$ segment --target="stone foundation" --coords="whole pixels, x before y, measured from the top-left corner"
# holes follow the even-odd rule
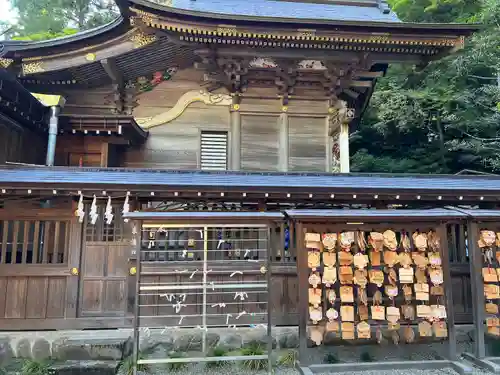
[[[119,361],[127,357],[132,353],[133,343],[133,332],[130,328],[116,330],[86,331],[15,332],[6,332],[0,333],[0,365],[4,364],[12,358],[53,359],[60,361],[92,361]],[[202,331],[198,329],[177,329],[166,331],[159,329],[141,333],[140,351],[151,357],[165,357],[169,351],[201,351]],[[208,347],[223,346],[229,350],[236,350],[252,342],[266,343],[266,328],[255,328],[233,329],[222,328],[215,330],[208,330],[207,335]],[[273,349],[284,349],[297,348],[299,344],[298,327],[273,327]],[[458,352],[470,351],[473,335],[473,326],[457,326]],[[411,345],[401,344],[396,351],[409,359],[414,351]],[[379,348],[374,347],[373,351],[387,350],[389,348],[385,345]],[[340,347],[325,347],[325,350],[336,350]],[[357,351],[355,346],[348,346],[349,351]]]

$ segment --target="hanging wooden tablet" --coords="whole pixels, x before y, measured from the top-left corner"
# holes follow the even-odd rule
[[[405,342],[409,344],[414,342],[415,338],[415,333],[412,327],[408,326],[406,327],[405,327],[403,331],[403,335]]]
[[[387,321],[394,324],[398,322],[400,319],[400,312],[399,308],[395,307],[387,307],[386,315],[387,317]]]
[[[429,284],[418,283],[414,285],[415,293],[415,299],[417,300],[424,301],[428,301],[429,299]]]
[[[336,265],[337,259],[337,254],[332,252],[323,252],[322,256],[323,258],[323,262],[324,266],[329,267],[333,267]]]
[[[353,290],[352,286],[341,286],[340,289],[340,298],[342,303],[353,303],[354,301],[354,297]]]
[[[318,233],[306,233],[305,236],[305,247],[309,249],[315,249],[320,250],[322,249],[321,238],[320,234]]]
[[[315,324],[316,324],[323,319],[321,308],[316,308],[312,306],[310,306],[309,309],[310,320]]]
[[[421,269],[425,269],[427,266],[429,262],[427,257],[426,257],[424,253],[413,252],[412,254],[412,258],[416,266]]]
[[[337,238],[337,234],[335,233],[324,233],[322,237],[322,241],[324,248],[328,250],[329,251],[334,251],[336,246]]]
[[[487,230],[484,230],[480,231],[480,237],[478,241],[478,246],[481,248],[490,247],[495,243],[496,239],[496,237],[495,232]]]
[[[351,267],[347,266],[341,266],[339,270],[339,279],[342,285],[343,284],[352,284],[353,282],[353,271]]]
[[[417,283],[427,283],[427,279],[426,270],[425,268],[417,268],[415,272],[415,277],[417,281]]]
[[[369,270],[368,274],[370,283],[377,285],[377,287],[381,287],[383,285],[384,281],[384,273],[380,270]]]
[[[432,317],[437,320],[443,319],[446,319],[447,317],[446,307],[443,305],[432,305],[431,304],[430,309],[431,307]]]
[[[358,285],[362,288],[365,288],[368,282],[367,275],[367,271],[365,270],[359,270],[359,269],[354,272],[354,280],[353,278],[354,284]]]
[[[423,321],[418,324],[419,335],[422,337],[431,337],[432,335],[432,328],[431,324],[427,321]]]
[[[496,316],[499,312],[499,308],[497,304],[490,303],[486,303],[485,305],[485,309],[486,313],[491,314],[495,314]]]
[[[335,284],[337,280],[337,269],[335,268],[325,267],[323,271],[323,283],[328,287]]]
[[[383,245],[388,249],[391,251],[395,251],[397,249],[398,245],[395,232],[391,230],[386,230],[383,234]]]
[[[487,327],[487,333],[494,336],[500,336],[500,327]]]
[[[368,256],[365,254],[362,253],[358,253],[354,255],[353,263],[354,261],[354,266],[359,269],[364,269],[369,263]]]
[[[369,339],[371,336],[371,330],[370,326],[367,322],[363,321],[359,323],[358,323],[356,327],[357,331],[357,335],[359,339]]]
[[[405,320],[415,320],[415,310],[413,305],[408,304],[406,305],[401,306],[402,313]]]
[[[414,272],[413,268],[409,267],[410,268],[405,268],[401,267],[400,269],[399,267],[399,277],[400,283],[405,284],[413,284],[414,280]]]
[[[378,289],[374,294],[372,300],[373,298],[373,302],[375,305],[379,305],[382,304],[383,300],[383,298],[382,294]]]
[[[498,276],[494,268],[486,267],[482,269],[482,274],[484,282],[498,282]]]
[[[195,239],[193,238],[188,238],[188,247],[194,247],[195,245]]]
[[[340,252],[339,255],[339,264],[342,266],[348,266],[352,265],[353,261],[353,257],[354,258],[352,254],[348,252]]]
[[[410,252],[411,250],[411,244],[410,239],[407,233],[405,232],[402,236],[401,243],[404,251],[406,252]]]
[[[435,321],[433,324],[433,329],[435,337],[440,338],[444,338],[448,337],[448,332],[446,322],[442,321]]]
[[[489,300],[498,299],[500,299],[500,287],[494,284],[484,284],[484,286],[485,298]]]
[[[372,250],[369,254],[370,258],[370,261],[371,265],[376,267],[381,265],[381,252]]]
[[[430,294],[434,296],[444,296],[444,288],[441,286],[431,286],[430,290]]]
[[[402,267],[409,268],[413,263],[410,253],[404,252],[398,254],[398,262]]]
[[[424,252],[426,251],[428,246],[427,239],[427,235],[424,233],[422,233],[416,232],[412,235],[415,246],[419,251]]]
[[[398,345],[400,340],[400,337],[397,331],[393,330],[395,331],[392,331],[391,335],[391,339],[392,339],[394,345]]]
[[[438,252],[440,249],[440,239],[438,234],[436,234],[438,233],[432,230],[427,233],[427,240],[428,246],[431,251]]]
[[[490,317],[486,318],[486,325],[489,327],[496,326],[500,326],[500,319],[496,317]]]
[[[378,252],[382,251],[384,243],[384,238],[382,233],[376,232],[371,232],[369,236],[369,244],[372,248],[374,251]]]
[[[441,285],[443,282],[443,272],[441,268],[433,268],[429,270],[429,273],[430,279],[433,285]]]
[[[320,253],[317,251],[309,251],[308,254],[308,267],[312,269],[313,271],[317,269],[316,268],[320,266]]]
[[[496,268],[496,271],[498,279],[500,280],[500,268]]]
[[[376,305],[378,306],[370,306],[371,315],[373,320],[385,320],[385,308],[382,306]]]
[[[350,322],[342,322],[341,325],[342,339],[352,340],[355,339],[355,335],[354,330],[355,332],[354,323]]]
[[[493,265],[493,252],[492,248],[487,248],[485,249],[484,250],[483,255],[486,263],[490,264],[488,265]]]
[[[358,305],[358,310],[359,320],[367,320],[369,319],[369,315],[368,306],[364,305]]]
[[[412,299],[413,291],[411,286],[407,284],[402,286],[404,298],[406,302],[410,302]]]
[[[429,264],[432,266],[441,266],[442,264],[442,262],[440,254],[437,252],[432,252],[428,254]]]
[[[339,315],[337,311],[333,308],[329,308],[326,312],[326,316],[329,321],[333,321],[338,319]]]
[[[340,235],[340,245],[342,250],[345,251],[351,251],[351,247],[354,242],[355,239],[354,232],[342,232]]]
[[[367,244],[367,243],[364,231],[359,231],[357,232],[356,233],[356,238],[359,249],[363,252],[366,250]]]
[[[341,320],[347,322],[354,322],[354,308],[353,306],[345,305],[340,307],[340,312]]]
[[[320,273],[315,272],[313,274],[312,272],[308,279],[309,284],[314,288],[317,288],[320,283],[321,285],[321,278],[319,274]]]
[[[338,333],[340,326],[338,321],[328,321],[325,326],[327,332],[333,332]]]
[[[388,276],[388,280],[391,285],[397,285],[398,280],[396,270],[393,268],[387,268],[386,266],[385,270]]]
[[[398,287],[393,285],[385,285],[384,290],[385,288],[385,294],[391,299],[395,298],[398,294]]]
[[[390,267],[392,267],[396,264],[399,259],[398,255],[396,252],[388,250],[384,251],[384,263]]]
[[[318,327],[309,327],[309,336],[311,340],[312,341],[318,346],[322,344],[323,338],[323,328],[320,326],[316,326]]]
[[[497,232],[496,234],[496,238],[495,245],[498,247],[500,247],[500,232]]]
[[[358,287],[357,293],[358,297],[358,305],[367,305],[368,303],[368,298],[366,290],[366,288]]]
[[[499,263],[500,265],[500,251],[496,251],[496,257],[497,263]]]
[[[334,304],[336,301],[336,293],[334,289],[330,289],[328,290],[327,291],[327,295],[328,301],[332,304]]]
[[[432,319],[432,311],[429,305],[417,305],[416,310],[418,319],[419,318]]]
[[[309,293],[308,291],[309,297],[309,304],[310,304],[317,308],[321,305],[322,292],[321,288],[309,288]]]

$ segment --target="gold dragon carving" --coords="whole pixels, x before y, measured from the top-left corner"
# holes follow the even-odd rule
[[[225,106],[229,107],[232,103],[232,99],[230,95],[224,94],[215,94],[202,90],[193,90],[187,92],[181,96],[174,106],[169,110],[155,116],[146,118],[136,118],[136,122],[144,129],[150,129],[170,122],[181,116],[188,106],[196,102],[201,102],[207,105]]]

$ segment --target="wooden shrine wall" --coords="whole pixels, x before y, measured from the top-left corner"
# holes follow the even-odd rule
[[[58,93],[66,99],[66,103],[62,111],[62,114],[72,114],[93,115],[97,115],[101,114],[106,115],[110,115],[116,106],[114,100],[115,100],[113,87],[109,85],[107,86],[103,86],[95,89],[79,90],[74,90],[68,89]]]
[[[0,121],[0,164],[4,164],[6,162],[13,162],[33,164],[44,164],[45,162],[47,140],[44,136],[38,135],[26,129],[20,129],[4,124]]]
[[[72,202],[67,200],[53,200],[50,208],[41,208],[39,202],[26,200],[4,201],[0,212],[0,329],[6,330],[41,329],[63,327],[65,319],[76,318],[76,313],[78,290],[78,277],[71,274],[70,269],[78,266],[80,250],[80,230],[72,209]]]

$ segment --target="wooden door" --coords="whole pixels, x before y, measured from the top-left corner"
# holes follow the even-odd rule
[[[116,317],[125,316],[127,304],[128,260],[130,253],[130,242],[124,239],[123,221],[119,214],[120,210],[116,207],[113,211],[116,215],[111,225],[103,224],[102,217],[104,207],[98,207],[99,219],[94,225],[87,222],[85,226],[85,239],[82,251],[82,258],[80,277],[80,301],[79,316],[84,317],[90,316],[109,317]]]

